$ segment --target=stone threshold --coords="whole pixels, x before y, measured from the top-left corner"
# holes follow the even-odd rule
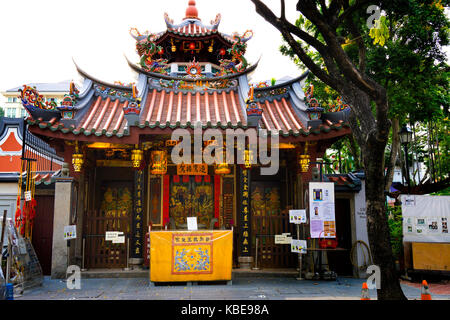
[[[137,269],[133,270],[115,269],[108,269],[105,268],[101,269],[89,269],[81,272],[82,279],[97,278],[149,278],[149,269]],[[232,278],[253,277],[297,277],[299,272],[295,269],[261,269],[257,270],[249,269],[232,269]]]

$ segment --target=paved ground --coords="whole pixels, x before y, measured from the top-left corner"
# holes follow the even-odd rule
[[[143,278],[81,279],[81,289],[68,290],[65,282],[61,280],[55,280],[45,277],[43,286],[25,291],[22,296],[16,296],[15,300],[154,300],[284,300],[359,300],[361,295],[361,289],[364,279],[340,278],[336,281],[313,281],[308,280],[298,281],[294,278],[265,277],[261,278],[240,276],[233,279],[232,285],[220,284],[202,284],[190,286],[179,284],[150,286],[149,280]],[[450,285],[430,285],[433,300],[450,300]],[[402,282],[402,287],[407,297],[412,300],[420,298],[420,284],[414,284]],[[376,290],[370,290],[371,299],[376,299]]]

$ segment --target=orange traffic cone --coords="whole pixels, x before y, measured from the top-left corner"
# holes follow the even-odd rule
[[[362,300],[370,300],[370,296],[368,287],[366,282],[365,281],[362,285],[361,301]]]
[[[432,300],[427,281],[425,280],[424,279],[422,283],[421,296],[421,300]]]

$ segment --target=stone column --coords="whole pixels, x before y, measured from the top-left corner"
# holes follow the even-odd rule
[[[62,177],[56,179],[55,186],[54,220],[53,225],[53,236],[52,255],[51,278],[65,278],[66,276],[68,253],[67,241],[63,238],[64,231],[64,227],[70,224],[71,202],[73,179],[72,177]]]

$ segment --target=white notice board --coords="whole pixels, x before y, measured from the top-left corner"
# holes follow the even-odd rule
[[[336,238],[335,206],[334,185],[333,182],[309,182],[309,217],[311,238]]]
[[[403,223],[403,242],[435,242],[446,243],[450,242],[450,237],[448,223],[450,219],[450,196],[407,195],[401,195]]]

